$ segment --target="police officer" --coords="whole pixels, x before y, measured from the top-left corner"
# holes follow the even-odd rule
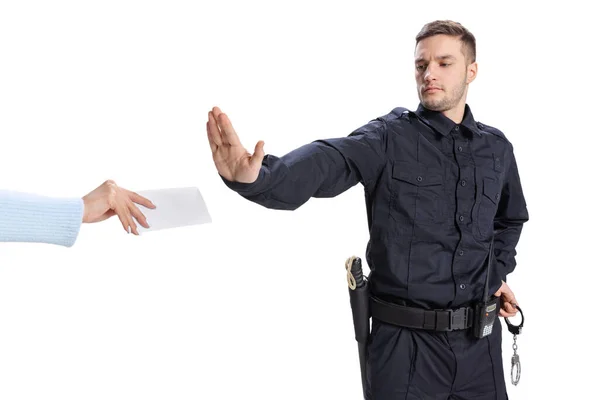
[[[453,21],[435,21],[425,25],[416,37],[415,75],[420,103],[415,111],[390,113],[369,122],[346,137],[313,141],[281,157],[264,154],[262,141],[258,142],[252,155],[244,149],[228,117],[216,106],[208,115],[207,132],[216,168],[227,186],[249,200],[273,209],[295,210],[312,197],[335,197],[360,182],[364,187],[370,234],[366,257],[371,270],[370,281],[372,294],[387,303],[402,305],[418,312],[425,310],[466,310],[482,298],[486,284],[488,251],[494,246],[489,282],[489,292],[500,298],[501,317],[516,316],[516,298],[506,283],[506,276],[515,269],[515,250],[523,225],[529,218],[511,143],[500,130],[476,121],[466,101],[468,87],[477,76],[475,37],[463,26]],[[368,396],[373,400],[419,399],[507,399],[502,361],[500,320],[496,319],[492,333],[481,339],[476,338],[463,322],[425,321],[422,327],[410,328],[384,322],[374,316],[368,350]]]

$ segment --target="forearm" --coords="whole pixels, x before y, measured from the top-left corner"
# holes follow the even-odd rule
[[[505,282],[506,280],[506,276],[512,272],[513,272],[517,264],[516,259],[517,252],[516,247],[519,241],[523,225],[526,221],[526,219],[521,221],[515,220],[502,222],[497,225],[499,229],[497,231],[494,240],[494,250],[497,264],[500,269],[500,274]]]
[[[24,193],[0,190],[0,242],[32,242],[53,244],[70,247],[75,243],[82,223],[83,211],[83,200],[79,198],[53,198]]]
[[[222,178],[227,186],[249,200],[268,208],[274,209],[293,210],[299,207],[312,197],[332,197],[338,195],[359,182],[360,177],[356,169],[348,165],[342,153],[325,141],[318,141],[303,146],[285,155],[280,158],[272,155],[267,155],[264,160],[258,178],[254,183],[248,184],[228,181]]]
[[[513,272],[516,266],[516,248],[519,241],[524,224],[529,220],[529,216],[525,199],[522,188],[515,158],[511,151],[509,158],[510,164],[507,175],[506,181],[503,187],[501,199],[494,223],[495,237],[494,235],[495,255],[500,269],[500,273],[504,280],[509,273]]]

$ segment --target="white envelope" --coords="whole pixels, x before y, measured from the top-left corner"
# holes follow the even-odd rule
[[[146,232],[208,223],[212,222],[208,209],[198,188],[192,187],[176,188],[136,191],[140,195],[149,199],[155,204],[156,208],[152,209],[136,204],[145,215],[150,228],[145,228],[138,223],[138,233]]]

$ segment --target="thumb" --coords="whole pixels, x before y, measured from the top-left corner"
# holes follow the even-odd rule
[[[260,140],[256,145],[255,148],[254,153],[251,158],[250,163],[253,168],[260,168],[261,165],[265,154],[264,151],[264,141]]]

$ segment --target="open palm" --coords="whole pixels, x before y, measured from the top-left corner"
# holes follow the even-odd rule
[[[256,144],[254,154],[250,154],[242,145],[229,119],[218,107],[214,107],[208,114],[207,131],[208,138],[212,153],[214,163],[220,175],[224,178],[230,181],[246,183],[251,183],[255,181],[259,174],[264,154],[264,142],[260,141]]]

